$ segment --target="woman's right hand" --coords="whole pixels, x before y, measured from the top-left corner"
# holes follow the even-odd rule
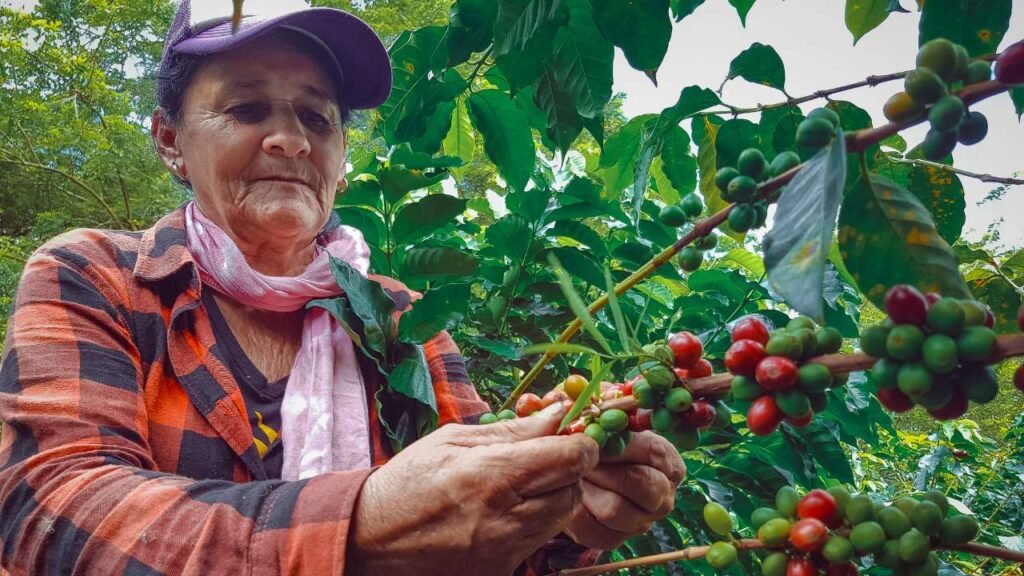
[[[534,416],[482,426],[448,425],[411,445],[369,477],[363,487],[355,511],[348,546],[348,573],[364,575],[384,574],[388,576],[446,574],[475,575],[509,575],[518,564],[565,528],[581,498],[581,478],[598,464],[599,451],[595,442],[581,433],[565,436],[554,435],[564,410],[559,402]]]

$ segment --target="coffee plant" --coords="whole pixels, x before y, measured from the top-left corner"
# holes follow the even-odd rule
[[[918,53],[892,54],[892,68],[862,81],[796,98],[785,92],[785,63],[773,46],[755,43],[734,58],[724,76],[778,89],[780,102],[745,109],[723,101],[720,90],[688,85],[673,106],[626,120],[612,91],[615,52],[655,82],[676,23],[695,16],[704,0],[454,0],[446,23],[401,31],[390,46],[395,88],[387,104],[352,127],[350,186],[334,205],[343,222],[361,229],[372,248],[372,268],[424,293],[400,329],[408,344],[448,328],[461,346],[475,384],[494,408],[479,424],[528,416],[558,401],[568,408],[560,434],[585,433],[612,456],[624,450],[633,434],[653,429],[678,447],[690,471],[669,517],[606,556],[611,565],[563,572],[580,575],[623,569],[646,574],[1019,574],[1024,544],[1022,416],[992,441],[963,415],[1024,388],[1024,369],[1010,359],[1024,354],[1024,255],[998,255],[961,239],[966,207],[961,177],[978,176],[952,166],[958,146],[984,146],[989,121],[972,106],[995,97],[1024,114],[1024,43],[1005,43],[1013,0],[917,2],[919,16],[909,16],[898,1],[847,0],[847,25],[856,41],[888,18],[920,17]],[[44,1],[39,19],[0,7],[0,21],[16,33],[0,36],[0,72],[25,84],[38,77],[45,95],[83,78],[106,77],[47,107],[17,92],[0,99],[0,177],[27,179],[21,169],[63,176],[102,226],[137,228],[172,204],[170,192],[133,214],[126,179],[141,189],[168,190],[157,166],[139,181],[119,158],[96,164],[118,146],[64,142],[65,128],[94,121],[77,104],[109,111],[94,132],[121,141],[133,137],[127,122],[105,125],[114,115],[130,118],[137,83],[118,73],[68,71],[11,39],[31,29],[53,54],[61,49],[55,15],[72,8]],[[877,114],[890,123],[874,127],[870,113],[840,95],[856,87],[891,85],[894,94]],[[153,61],[156,47],[129,49],[155,29],[135,22],[110,40]],[[891,413],[930,421],[929,434],[897,429]],[[81,30],[93,31],[112,18],[90,3]],[[420,386],[390,391],[428,409],[432,399]],[[930,130],[912,149],[899,132],[927,122]],[[38,154],[90,160],[79,165],[43,164]],[[729,0],[744,22],[756,0]],[[59,130],[45,123],[55,105],[67,120]],[[165,3],[154,3],[147,21],[170,17]],[[119,60],[93,45],[98,67]],[[0,253],[24,257],[27,249],[5,242]],[[1008,187],[1021,181],[985,176]],[[373,10],[384,2],[363,2],[358,9]]]
[[[622,564],[564,573],[583,574],[651,564],[643,557],[678,549],[674,560],[703,557],[707,560],[647,569],[660,573],[854,574],[859,573],[936,574],[971,554],[1020,560],[993,535],[978,531],[965,506],[954,512],[926,481],[912,497],[879,492],[851,497],[841,486],[857,483],[849,455],[895,431],[885,409],[899,413],[919,404],[933,419],[950,420],[995,397],[1000,385],[991,364],[1024,353],[1024,338],[1011,333],[1021,294],[982,290],[960,266],[972,262],[967,249],[954,249],[965,220],[960,176],[948,170],[956,145],[983,145],[988,121],[971,106],[1009,91],[1020,113],[1024,99],[1013,83],[1024,61],[1017,46],[998,53],[1009,9],[981,15],[951,3],[931,2],[922,8],[921,51],[905,58],[912,70],[876,77],[904,83],[881,112],[891,123],[877,127],[855,103],[830,99],[805,114],[800,107],[826,93],[746,110],[727,105],[713,90],[691,85],[669,109],[627,120],[610,133],[612,55],[620,48],[632,66],[655,78],[672,30],[670,17],[682,20],[697,6],[674,2],[459,0],[453,5],[450,25],[405,32],[392,47],[396,87],[376,126],[391,152],[356,158],[350,191],[338,198],[339,214],[367,234],[375,267],[425,292],[421,306],[437,313],[436,327],[452,327],[478,385],[496,408],[480,424],[529,415],[559,401],[568,409],[559,433],[586,433],[608,455],[620,454],[637,431],[653,430],[669,439],[683,454],[691,473],[669,518],[609,556]],[[782,89],[783,63],[772,47],[756,44],[733,60],[728,76]],[[443,194],[442,183],[454,176],[457,191],[479,185],[472,171],[481,152],[497,169],[490,184],[503,189],[503,205],[467,194]],[[920,146],[908,151],[899,131],[927,121],[931,129]],[[860,311],[870,303],[888,312],[885,323],[860,330]],[[846,516],[846,501],[868,502],[870,515]],[[757,256],[749,232],[766,227]],[[775,501],[777,518],[766,519],[765,501]],[[780,506],[776,493],[789,494],[793,510]],[[990,548],[963,548],[978,537]],[[747,519],[734,526],[726,508]],[[810,489],[800,500],[794,487]]]

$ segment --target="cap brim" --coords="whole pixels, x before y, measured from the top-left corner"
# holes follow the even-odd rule
[[[177,43],[173,48],[174,52],[197,55],[215,54],[238,47],[275,28],[286,26],[300,29],[316,37],[331,50],[342,69],[343,81],[341,100],[351,109],[371,109],[383,104],[390,94],[392,83],[391,63],[387,50],[377,35],[368,24],[350,14],[330,8],[313,8],[304,11],[264,20],[244,19],[238,31],[233,33],[231,22],[219,24]]]

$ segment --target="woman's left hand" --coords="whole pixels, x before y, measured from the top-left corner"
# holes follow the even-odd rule
[[[686,468],[676,448],[668,441],[655,433],[648,431],[634,434],[625,452],[620,457],[603,459],[596,468],[583,477],[582,501],[565,532],[578,543],[591,548],[607,550],[617,547],[628,538],[646,532],[654,521],[664,518],[674,507],[676,488],[685,477]]]

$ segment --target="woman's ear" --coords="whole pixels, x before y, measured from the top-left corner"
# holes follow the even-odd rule
[[[156,147],[157,152],[165,166],[176,176],[182,180],[186,179],[185,173],[184,160],[177,141],[178,131],[177,127],[168,117],[167,113],[161,108],[157,108],[152,115],[151,128],[151,136]]]

